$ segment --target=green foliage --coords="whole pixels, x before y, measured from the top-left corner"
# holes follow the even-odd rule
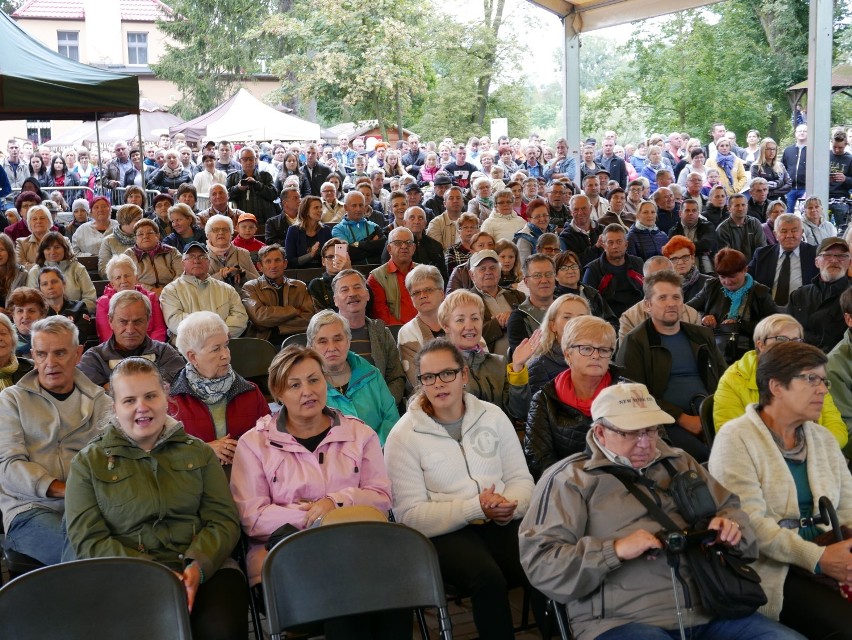
[[[278,39],[285,54],[272,63],[271,70],[282,78],[283,93],[296,94],[303,100],[316,99],[320,115],[326,120],[334,120],[345,114],[357,119],[377,118],[383,128],[396,121],[399,107],[405,114],[426,91],[428,73],[422,46],[426,35],[425,16],[420,3],[413,0],[374,0],[368,3],[352,0],[294,0],[288,12],[274,15],[256,33]]]
[[[157,75],[175,83],[184,95],[172,110],[183,118],[193,118],[211,109],[230,97],[241,83],[251,79],[252,74],[259,71],[258,59],[264,56],[264,48],[268,44],[261,39],[247,37],[248,33],[264,22],[269,17],[269,9],[265,3],[254,0],[173,0],[168,3],[173,8],[175,19],[158,20],[158,26],[176,45],[166,44],[166,51],[159,63],[151,66]]]

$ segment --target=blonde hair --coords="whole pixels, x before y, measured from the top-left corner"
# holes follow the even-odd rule
[[[610,324],[601,318],[590,316],[580,316],[572,319],[565,325],[560,345],[564,354],[571,345],[575,344],[580,340],[585,340],[604,343],[614,349],[616,344],[616,332]]]
[[[548,308],[542,320],[541,325],[542,331],[540,343],[534,355],[542,355],[548,353],[554,345],[558,343],[561,348],[561,336],[557,336],[554,332],[550,330],[550,324],[554,321],[556,316],[560,311],[563,305],[568,302],[579,302],[585,307],[587,315],[591,315],[591,309],[587,300],[579,295],[569,293],[559,296]]]
[[[465,289],[457,289],[448,295],[441,304],[438,310],[438,320],[442,327],[447,326],[452,312],[457,308],[464,305],[473,305],[477,307],[480,315],[484,315],[484,303],[481,297]]]

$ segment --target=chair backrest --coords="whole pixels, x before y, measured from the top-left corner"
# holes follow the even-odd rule
[[[236,373],[246,378],[268,375],[271,362],[277,353],[277,349],[268,341],[256,338],[232,338],[229,343],[232,356],[231,364]]]
[[[709,394],[702,402],[699,408],[699,415],[702,428],[707,445],[712,446],[716,433],[713,416],[714,398],[713,394]]]
[[[306,333],[298,333],[286,337],[283,341],[281,345],[281,349],[291,345],[307,346],[307,337]]]
[[[433,607],[439,608],[439,619],[446,619],[446,601],[436,552],[431,542],[419,532],[399,524],[375,522],[358,522],[324,526],[301,531],[283,540],[273,548],[265,559],[262,570],[264,596],[271,633],[276,634],[287,628],[337,617],[395,609]]]
[[[106,287],[111,282],[108,280],[93,280],[92,283],[95,288],[96,292],[96,296],[99,297],[103,295]]]
[[[78,640],[102,638],[120,638],[124,640],[191,640],[190,622],[184,587],[173,572],[158,563],[134,558],[99,558],[71,562],[38,569],[17,578],[0,589],[0,637],[9,639],[50,638],[58,640]]]

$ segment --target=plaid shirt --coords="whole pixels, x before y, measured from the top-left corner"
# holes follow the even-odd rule
[[[449,247],[445,253],[445,258],[447,266],[447,272],[451,274],[454,268],[460,264],[466,262],[469,258],[471,254],[470,250],[464,248],[460,242]]]

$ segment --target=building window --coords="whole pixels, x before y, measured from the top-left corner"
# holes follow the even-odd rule
[[[128,64],[133,65],[148,65],[148,33],[127,33],[128,49]]]
[[[28,120],[26,124],[27,128],[27,138],[37,146],[44,143],[52,138],[51,125],[51,121]]]
[[[75,61],[79,61],[79,32],[75,31],[58,31],[57,34],[58,47],[57,49],[59,54]]]

